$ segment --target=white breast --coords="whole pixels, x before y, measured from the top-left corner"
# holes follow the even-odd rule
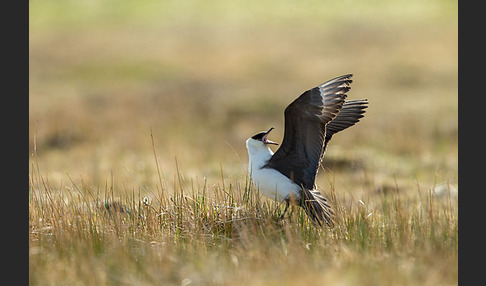
[[[300,187],[278,171],[271,168],[262,168],[271,157],[273,153],[268,147],[261,143],[250,138],[246,141],[249,157],[249,171],[253,184],[259,191],[262,194],[269,198],[281,201],[292,194],[295,198],[299,198]]]
[[[288,178],[275,169],[265,168],[261,169],[253,170],[251,174],[252,181],[255,186],[259,191],[262,194],[269,198],[281,201],[286,198],[289,198],[291,194],[297,198],[299,198],[299,192],[301,189],[298,185],[294,183]]]

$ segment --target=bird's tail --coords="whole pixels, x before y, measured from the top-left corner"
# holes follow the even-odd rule
[[[308,190],[303,187],[302,197],[300,201],[300,206],[304,208],[305,212],[312,221],[314,225],[322,227],[324,222],[327,226],[332,227],[334,224],[333,220],[334,214],[332,211],[330,206],[327,201],[318,191],[314,190]]]

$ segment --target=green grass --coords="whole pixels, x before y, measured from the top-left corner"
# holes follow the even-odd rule
[[[457,285],[458,232],[457,183],[458,179],[457,64],[457,1],[295,1],[164,1],[33,1],[29,1],[29,276],[31,285],[73,284],[208,285],[310,285],[319,281],[331,285]],[[271,140],[281,142],[283,134],[283,110],[299,94],[337,75],[354,73],[349,99],[368,98],[370,104],[364,118],[355,126],[332,137],[316,184],[331,201],[338,218],[335,229],[313,229],[303,212],[296,208],[290,219],[278,220],[284,206],[261,197],[248,183],[246,138],[274,126]]]
[[[59,187],[69,191],[57,192],[39,173],[38,166],[33,166],[29,205],[29,250],[30,281],[31,285],[54,284],[163,284],[176,285],[192,282],[197,285],[304,285],[321,280],[331,284],[390,285],[452,285],[457,279],[458,216],[456,200],[449,195],[439,200],[430,190],[418,190],[415,197],[404,197],[398,190],[391,194],[381,194],[365,202],[348,196],[338,196],[333,188],[329,196],[337,216],[336,226],[331,229],[318,229],[312,226],[301,209],[297,207],[285,221],[278,219],[282,210],[277,203],[260,198],[246,180],[208,186],[206,182],[194,184],[189,189],[183,188],[179,177],[174,183],[174,192],[155,186],[147,187],[150,195],[142,197],[142,190],[122,190],[123,195],[116,196],[111,181],[98,190],[88,185],[71,182]]]

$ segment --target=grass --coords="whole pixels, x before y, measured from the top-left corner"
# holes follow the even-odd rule
[[[458,126],[457,117],[457,3],[452,1],[367,1],[308,1],[297,4],[272,1],[192,1],[191,5],[176,1],[101,1],[29,1],[29,279],[31,285],[121,285],[309,285],[320,281],[332,285],[457,285],[458,246],[457,167]],[[275,126],[272,141],[282,142],[284,108],[302,92],[333,77],[348,73],[354,73],[349,99],[368,98],[370,105],[361,123],[333,137],[316,183],[331,201],[338,219],[334,229],[317,229],[311,226],[304,213],[296,208],[289,219],[278,220],[284,206],[261,197],[248,183],[246,139],[259,131]]]
[[[207,182],[192,183],[189,189],[183,188],[179,177],[174,183],[174,193],[155,185],[148,189],[149,195],[142,197],[142,190],[135,191],[123,190],[122,195],[114,196],[113,178],[100,189],[93,189],[90,185],[71,183],[59,187],[67,192],[56,191],[42,175],[35,159],[30,177],[31,185],[29,205],[30,284],[84,284],[95,285],[128,284],[147,285],[163,283],[169,285],[192,284],[199,285],[304,285],[321,280],[331,284],[390,285],[426,285],[430,284],[451,285],[457,280],[458,217],[456,200],[449,195],[438,199],[431,190],[417,190],[417,196],[404,198],[399,191],[389,194],[383,193],[365,202],[349,196],[338,196],[333,188],[329,195],[338,219],[334,229],[318,229],[312,226],[301,209],[295,209],[290,217],[283,221],[279,219],[281,209],[277,203],[260,198],[247,180],[207,186]],[[162,185],[169,183],[161,180]]]

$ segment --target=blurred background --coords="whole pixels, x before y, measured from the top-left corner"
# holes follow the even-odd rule
[[[37,160],[42,174],[47,176],[53,188],[68,183],[70,178],[103,189],[107,181],[112,182],[118,191],[137,190],[143,185],[154,186],[158,181],[154,151],[169,189],[178,169],[186,182],[217,184],[223,180],[243,182],[247,175],[247,155],[244,140],[260,131],[275,126],[270,140],[281,142],[284,128],[283,113],[286,106],[303,92],[331,78],[348,73],[354,73],[349,99],[368,98],[370,103],[365,117],[355,126],[335,135],[327,150],[324,165],[326,172],[319,172],[318,185],[325,190],[334,185],[337,193],[367,195],[399,189],[404,193],[446,184],[457,185],[458,111],[458,33],[457,0],[368,1],[157,1],[153,0],[131,1],[82,1],[30,0],[29,9],[29,133],[31,158]]]

